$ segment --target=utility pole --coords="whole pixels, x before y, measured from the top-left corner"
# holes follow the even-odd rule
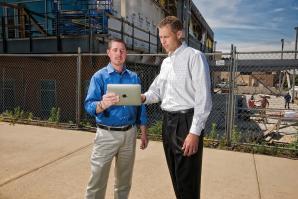
[[[279,88],[279,94],[281,94],[283,84],[282,86],[282,83],[283,82],[282,79],[283,78],[282,75],[283,71],[280,71],[279,74],[279,86],[278,84]],[[282,46],[281,49],[281,60],[283,60],[283,55],[284,43],[284,39],[281,39]]]
[[[295,93],[295,87],[296,73],[295,74],[296,70],[297,69],[293,69],[293,81],[292,86],[293,84],[292,91],[292,103],[294,103]],[[296,32],[296,36],[295,49],[295,60],[297,60],[297,47],[298,31],[298,27],[295,27]]]
[[[298,38],[298,27],[295,27],[296,32],[296,36],[295,49],[295,59],[297,59],[297,44],[298,40],[297,42]]]
[[[281,39],[282,46],[281,51],[282,51],[281,54],[281,59],[283,59],[283,55],[284,45],[284,39]]]

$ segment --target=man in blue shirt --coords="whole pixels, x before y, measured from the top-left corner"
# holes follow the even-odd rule
[[[124,64],[127,55],[126,46],[123,40],[117,39],[112,39],[108,44],[108,48],[107,53],[110,59],[110,63],[105,67],[96,72],[91,79],[87,96],[85,100],[85,109],[88,113],[96,118],[97,130],[94,142],[94,146],[91,158],[91,175],[86,192],[86,199],[104,199],[105,195],[109,172],[112,160],[116,156],[115,167],[115,179],[114,194],[115,198],[123,199],[127,199],[130,191],[132,179],[132,175],[135,156],[136,136],[136,125],[140,125],[141,133],[141,149],[145,149],[148,143],[146,126],[147,122],[147,113],[144,105],[138,106],[112,106],[119,102],[119,97],[114,93],[106,93],[107,88],[107,84],[140,84],[140,80],[137,74],[125,68]]]

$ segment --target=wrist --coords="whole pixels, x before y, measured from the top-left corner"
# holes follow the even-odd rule
[[[199,135],[198,134],[193,132],[189,132],[189,135],[192,137],[199,137]]]
[[[102,101],[99,101],[97,104],[98,109],[102,111],[105,110],[105,109],[102,104]]]

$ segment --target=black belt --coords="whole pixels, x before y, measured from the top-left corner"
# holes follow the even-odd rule
[[[110,131],[126,131],[132,128],[133,126],[134,125],[130,125],[119,127],[108,126],[100,124],[96,124],[97,127],[103,129]]]
[[[182,114],[193,113],[194,111],[194,109],[192,108],[190,109],[188,109],[176,111],[164,111],[164,113],[171,114]]]

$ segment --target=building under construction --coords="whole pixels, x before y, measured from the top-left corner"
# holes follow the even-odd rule
[[[79,46],[83,52],[105,52],[106,46],[106,40],[110,37],[114,37],[121,38],[125,40],[130,50],[141,53],[157,53],[161,51],[161,47],[158,38],[157,25],[160,20],[166,16],[171,15],[177,16],[182,20],[185,30],[185,40],[189,45],[205,52],[211,52],[213,48],[214,38],[213,32],[195,5],[191,0],[91,0],[5,0],[0,3],[0,10],[1,22],[0,31],[1,35],[0,48],[0,53],[69,53],[76,52]]]
[[[44,119],[50,118],[52,107],[60,107],[60,121],[72,121],[81,122],[80,117],[86,118],[82,106],[88,87],[90,78],[94,72],[108,63],[108,58],[97,54],[106,52],[108,38],[122,38],[127,44],[130,53],[137,53],[137,56],[128,56],[127,67],[137,72],[142,80],[142,89],[147,89],[158,72],[161,58],[157,56],[141,56],[148,53],[152,54],[161,53],[162,49],[159,41],[157,25],[162,18],[169,15],[178,16],[183,22],[185,30],[185,41],[191,46],[205,52],[211,52],[213,48],[213,32],[206,22],[193,2],[189,0],[141,0],[72,0],[8,0],[0,2],[0,14],[1,18],[0,33],[0,113],[13,110],[18,107],[26,112],[32,112],[34,116]],[[157,109],[150,109],[152,118],[157,113]],[[77,48],[82,49],[79,54]]]

